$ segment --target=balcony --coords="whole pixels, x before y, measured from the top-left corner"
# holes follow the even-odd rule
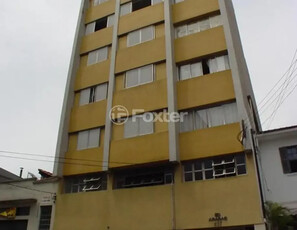
[[[235,99],[235,94],[234,90],[231,70],[228,70],[219,72],[198,77],[192,78],[187,80],[179,81],[177,84],[178,105],[178,109],[180,110],[202,106],[219,102],[224,101]]]
[[[180,38],[175,40],[175,58],[177,63],[197,58],[205,56],[216,53],[221,53],[227,50],[224,32],[223,28],[224,27],[220,26],[215,28],[210,29],[197,33]]]
[[[237,137],[241,130],[239,123],[235,123],[226,125],[210,128],[192,131],[190,132],[180,133],[180,160],[188,160],[215,156],[232,153],[242,152],[244,149],[240,142],[238,141]]]
[[[173,23],[177,23],[188,20],[190,19],[219,11],[219,7],[218,0],[187,0],[180,3],[176,4],[173,5]]]
[[[110,168],[114,168],[137,164],[154,163],[152,162],[169,161],[168,136],[168,132],[158,132],[160,133],[155,133],[147,135],[130,138],[115,140],[111,142],[110,153]]]

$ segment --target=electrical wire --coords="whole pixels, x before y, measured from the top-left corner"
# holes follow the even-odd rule
[[[96,162],[103,163],[107,162],[115,164],[133,164],[131,163],[125,162],[109,161],[97,160],[93,160],[78,158],[73,158],[57,156],[51,156],[40,154],[26,153],[22,152],[10,151],[0,150],[0,153],[5,153],[21,155],[41,157],[50,158],[58,159],[63,160],[79,161],[92,162]]]

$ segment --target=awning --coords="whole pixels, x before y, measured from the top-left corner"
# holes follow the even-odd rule
[[[19,199],[15,200],[10,200],[0,201],[0,208],[7,208],[14,207],[18,207],[31,206],[29,205],[33,204],[37,202],[37,199]]]

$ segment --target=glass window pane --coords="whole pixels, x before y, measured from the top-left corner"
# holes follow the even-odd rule
[[[139,69],[133,69],[135,70],[130,70],[126,72],[126,88],[133,87],[133,86],[137,86],[139,83]]]
[[[184,165],[184,172],[192,172],[192,163],[187,163],[185,164]]]
[[[107,83],[103,83],[105,84],[98,85],[96,88],[95,93],[95,101],[98,101],[106,99],[107,93]]]
[[[225,60],[224,56],[219,56],[221,57],[216,57],[217,67],[217,71],[223,71],[227,69],[225,64]]]
[[[202,162],[200,161],[196,161],[194,164],[194,169],[197,170],[202,170]]]
[[[90,88],[82,90],[80,92],[80,100],[79,105],[84,105],[89,103],[90,95]]]
[[[176,37],[179,38],[187,35],[187,25],[183,25],[185,26],[180,26],[176,28]]]
[[[131,2],[121,5],[120,12],[120,16],[121,16],[131,13],[131,8],[132,4],[131,6],[132,3]]]
[[[203,180],[203,175],[202,171],[200,172],[195,172],[195,178],[196,182],[198,180]]]
[[[107,26],[108,27],[110,27],[114,25],[114,16],[115,18],[114,14],[109,16],[108,15]]]
[[[239,154],[241,155],[237,155],[235,156],[236,164],[245,164],[245,155],[243,154]]]
[[[125,138],[134,137],[138,135],[138,122],[136,118],[132,119],[132,117],[130,117],[124,125],[124,136]]]
[[[153,120],[152,113],[146,113],[142,115],[144,116],[142,117],[138,117],[139,121],[139,133],[137,134],[142,135],[149,134],[153,133],[153,123],[154,125],[153,121],[150,121],[152,118]]]
[[[154,26],[151,26],[141,29],[141,42],[145,42],[153,39],[154,37]]]
[[[95,28],[95,22],[93,22],[88,24],[87,23],[85,35],[87,35],[94,32]]]
[[[204,163],[204,169],[208,169],[212,168],[212,160],[205,160]]]
[[[189,113],[184,115],[184,117],[183,121],[180,122],[180,132],[185,132],[192,131],[194,129],[193,118],[193,112],[189,112]]]
[[[87,65],[91,65],[96,63],[97,61],[97,50],[93,51],[88,53],[88,58]]]
[[[209,127],[213,127],[217,126],[224,125],[224,114],[223,110],[221,106],[217,106],[219,107],[215,107],[208,109],[208,111]]]
[[[189,181],[193,181],[193,177],[192,173],[185,173],[184,176],[184,178],[186,182]]]
[[[88,145],[88,131],[82,131],[78,133],[77,149],[78,150],[87,149]]]
[[[89,135],[88,148],[94,148],[99,146],[100,133],[100,129],[98,127],[97,129],[93,129],[89,131]]]
[[[218,68],[217,59],[213,58],[214,59],[209,59],[208,62],[209,69],[210,73],[213,73],[218,72]]]
[[[145,66],[141,68],[140,69],[140,84],[142,84],[150,82],[154,81],[153,80],[153,65],[147,65],[149,66]]]
[[[98,5],[100,2],[100,0],[94,0],[94,6]]]
[[[195,111],[195,129],[203,129],[208,127],[208,122],[207,111],[205,110],[197,110],[199,111]]]
[[[200,62],[192,64],[191,65],[191,76],[194,77],[202,76],[203,74],[203,72],[202,63]]]
[[[246,166],[244,165],[239,165],[241,166],[237,166],[237,174],[239,175],[246,174]]]
[[[194,23],[188,24],[188,34],[191,34],[199,32],[199,26],[198,22],[196,22]]]
[[[229,59],[228,55],[225,55],[224,58],[225,64],[225,68],[226,70],[231,68],[230,67]]]
[[[221,25],[222,25],[222,20],[221,15],[217,15],[217,16],[210,17],[210,24],[211,28],[217,27]]]
[[[190,65],[182,65],[184,66],[180,66],[179,71],[180,69],[179,74],[180,80],[185,80],[191,78],[191,74]]]
[[[204,31],[205,30],[210,29],[210,23],[209,19],[204,19],[206,20],[199,21],[199,27],[200,31]]]
[[[206,170],[205,173],[205,179],[213,179],[213,170]]]
[[[223,105],[224,116],[225,124],[229,124],[234,123],[239,121],[238,114],[237,106],[236,103],[230,103],[232,104],[227,104]]]
[[[140,30],[136,30],[138,31],[134,31],[128,34],[127,45],[128,47],[131,46],[135,45],[140,43]]]
[[[98,58],[97,62],[101,62],[107,59],[108,55],[108,47],[105,47],[98,50]]]
[[[163,0],[152,0],[152,5],[153,5],[163,2]]]

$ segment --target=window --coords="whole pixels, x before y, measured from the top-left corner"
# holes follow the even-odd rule
[[[217,16],[209,17],[205,19],[179,26],[175,29],[175,32],[176,38],[184,37],[185,36],[203,31],[208,29],[217,27],[222,25],[222,20],[221,15],[215,15]]]
[[[99,19],[94,22],[90,23],[86,25],[86,31],[85,35],[87,35],[97,31],[103,29],[107,27],[110,27],[114,25],[114,14],[100,19]]]
[[[189,64],[183,65],[179,67],[179,80],[184,80],[192,78],[201,76],[212,73],[223,71],[229,69],[230,69],[228,55],[223,55],[225,56],[221,56],[206,60],[207,59],[203,59],[202,61]]]
[[[208,158],[185,163],[183,164],[184,178],[184,182],[202,180],[215,179],[246,174],[246,170],[245,155],[243,154],[237,154],[235,155],[229,155],[211,158]]]
[[[151,0],[132,0],[132,11],[134,11],[147,7],[151,5]]]
[[[283,172],[286,174],[293,173],[297,173],[297,146],[292,146],[288,147],[283,147],[279,149],[282,163],[283,168]]]
[[[95,102],[103,100],[105,100],[107,96],[107,90],[108,84],[106,83],[98,85],[97,86],[81,90],[80,93],[80,99],[79,106],[84,105]]]
[[[114,187],[115,189],[130,188],[138,187],[151,186],[170,184],[174,183],[174,172],[173,168],[165,167],[158,167],[156,168],[151,168],[128,170],[123,171],[123,170],[115,174],[115,178]]]
[[[128,47],[136,45],[154,39],[154,34],[155,30],[154,26],[150,26],[142,29],[131,32],[128,34],[127,45]]]
[[[227,104],[206,109],[188,111],[188,113],[183,116],[183,121],[180,122],[180,132],[187,132],[195,130],[213,127],[223,125],[229,124],[233,123],[238,122],[238,113],[236,103],[229,103],[231,104]]]
[[[16,210],[16,216],[26,216],[30,215],[30,207],[18,207]]]
[[[108,56],[108,47],[104,47],[90,52],[88,54],[88,58],[87,65],[91,65],[94,64],[107,60]]]
[[[145,114],[141,115],[136,115],[128,118],[127,122],[124,125],[124,137],[127,138],[143,135],[149,134],[153,133],[153,129],[154,125],[153,126],[153,121],[151,121],[149,115],[152,115],[150,114]]]
[[[88,174],[76,176],[73,176],[65,177],[65,193],[71,193],[86,192],[95,191],[106,190],[107,188],[107,175],[104,173],[94,173],[92,174]]]
[[[123,16],[132,12],[132,2],[128,2],[128,3],[121,5],[120,10],[120,16]]]
[[[78,139],[77,146],[77,150],[81,150],[86,149],[99,147],[100,133],[100,128],[95,128],[97,129],[92,129],[78,132]]]
[[[125,87],[128,88],[133,87],[151,82],[153,81],[154,71],[154,66],[152,65],[146,65],[148,66],[141,67],[136,69],[130,70],[126,72],[125,81]]]
[[[101,4],[108,1],[109,0],[94,0],[94,6]]]
[[[185,1],[183,0],[175,0],[174,2],[175,4],[181,2]]]
[[[40,209],[40,217],[39,226],[39,230],[50,230],[51,216],[52,210],[52,206],[41,206]]]

